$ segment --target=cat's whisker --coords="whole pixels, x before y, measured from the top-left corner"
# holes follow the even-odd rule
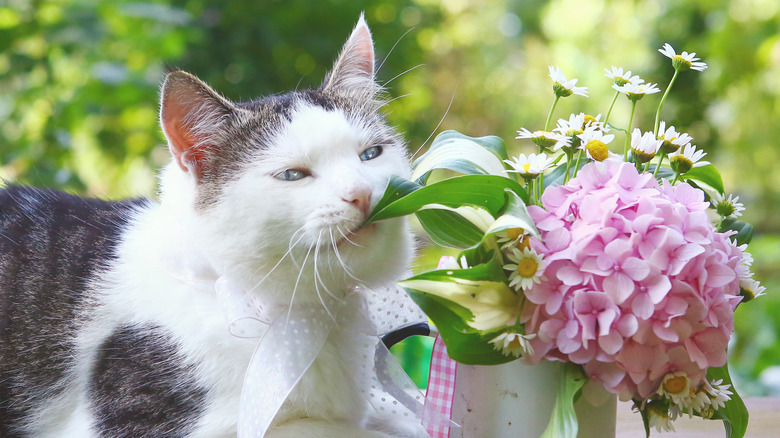
[[[399,74],[387,81],[383,84],[382,85],[383,88],[396,79],[412,71],[425,65],[426,64],[420,64],[416,66],[411,68],[410,68]]]
[[[343,239],[354,246],[358,247],[362,247],[362,245],[356,243],[349,239],[348,235],[339,227],[337,225],[337,229],[341,235]]]
[[[405,33],[400,36],[388,52],[382,61],[379,65],[375,70],[376,72],[381,71],[382,68],[385,63],[396,47],[405,36],[413,30],[414,30],[414,27],[410,27]]]
[[[443,122],[447,115],[450,110],[455,98],[455,94],[454,91],[451,100],[445,112],[440,121],[425,141],[415,152],[412,156],[414,159],[420,151],[434,135],[437,131]]]
[[[318,267],[317,263],[319,258],[319,252],[323,229],[319,234],[316,242],[313,262],[314,282],[314,287],[318,298],[326,312],[335,323],[336,319],[328,307],[323,298],[318,285],[319,281],[325,289],[325,285],[321,278],[319,274]]]
[[[298,267],[300,266],[295,258],[295,254],[292,252],[297,245],[302,239],[305,235],[305,229],[306,225],[303,225],[291,235],[291,237],[288,243],[288,252],[293,263]],[[292,242],[296,235],[301,232],[304,234],[299,239],[295,241],[295,243]]]
[[[298,286],[300,282],[306,263],[312,250],[315,245],[311,245],[308,250],[305,257],[296,280],[292,293],[289,307],[287,316],[286,325],[289,324],[290,319],[293,305]]]
[[[410,93],[406,93],[408,94],[401,95],[385,101],[382,103],[382,107],[383,107],[393,102],[402,98],[407,97],[413,95]]]
[[[360,283],[365,283],[364,281],[356,277],[351,271],[346,264],[341,256],[337,245],[335,241],[333,241],[333,246],[334,252],[337,258],[345,273],[351,278]]]
[[[292,240],[301,230],[302,232],[304,227],[300,227],[291,237],[287,252],[277,261],[277,262],[256,284],[245,293],[245,295],[249,295],[257,289],[275,270],[292,251],[297,244],[306,236],[303,233],[294,244]],[[291,259],[295,260],[291,255]]]

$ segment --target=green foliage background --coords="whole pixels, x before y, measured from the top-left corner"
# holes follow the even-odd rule
[[[780,386],[765,386],[780,361],[780,218],[780,180],[775,171],[780,154],[780,4],[775,0],[506,0],[292,1],[152,0],[148,1],[70,0],[0,0],[0,178],[99,196],[154,195],[157,169],[169,159],[157,121],[158,87],[167,65],[192,71],[232,99],[240,100],[319,84],[361,11],[365,11],[376,41],[378,59],[384,60],[378,76],[395,99],[387,107],[391,122],[404,132],[414,153],[435,130],[454,129],[472,136],[495,134],[505,139],[511,153],[536,152],[532,144],[514,140],[518,128],[542,129],[552,97],[547,65],[557,65],[590,89],[590,99],[568,98],[560,101],[555,118],[574,112],[605,113],[613,93],[602,69],[618,65],[664,87],[672,75],[671,63],[656,51],[666,41],[679,50],[695,51],[710,67],[707,71],[681,74],[661,118],[690,133],[722,172],[728,189],[738,195],[748,209],[743,218],[756,225],[757,236],[751,246],[757,278],[767,287],[768,295],[739,309],[732,367],[744,394],[779,394]],[[634,125],[650,130],[659,94],[641,100]],[[627,124],[629,103],[620,98],[611,121],[620,126]],[[417,263],[430,268],[438,255],[425,253]],[[415,364],[414,355],[401,347],[399,354]]]

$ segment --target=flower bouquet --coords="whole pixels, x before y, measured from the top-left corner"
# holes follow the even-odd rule
[[[414,213],[435,244],[462,250],[457,257],[444,257],[437,269],[408,278],[400,284],[437,325],[450,357],[463,364],[494,365],[520,359],[529,365],[551,360],[566,363],[563,377],[571,390],[559,395],[545,436],[577,436],[577,424],[572,403],[590,386],[598,386],[626,401],[632,400],[649,436],[651,428],[673,430],[672,421],[683,415],[723,420],[729,437],[743,437],[747,426],[747,410],[731,384],[727,366],[727,350],[737,306],[761,295],[764,289],[750,274],[752,259],[746,250],[753,228],[737,219],[744,209],[736,197],[726,195],[720,175],[693,143],[693,137],[660,119],[664,103],[678,75],[688,70],[703,71],[708,67],[691,53],[677,54],[668,43],[659,51],[670,59],[675,71],[658,105],[652,131],[633,127],[634,112],[643,97],[660,92],[658,86],[616,66],[605,71],[616,92],[606,115],[573,114],[551,126],[557,100],[574,95],[587,96],[587,89],[551,65],[554,99],[543,130],[518,130],[518,139],[529,139],[539,147],[539,153],[509,158],[502,141],[496,137],[472,138],[451,130],[439,134],[427,152],[415,161],[412,180],[393,179],[369,220],[375,221]],[[630,116],[627,129],[610,124],[610,115],[621,94],[630,101]]]

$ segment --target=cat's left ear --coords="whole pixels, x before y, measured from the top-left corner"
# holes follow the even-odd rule
[[[193,75],[183,71],[168,72],[162,87],[161,97],[160,122],[169,144],[169,148],[179,167],[199,180],[204,170],[204,159],[208,154],[213,153],[226,121],[236,109],[233,103],[221,96],[205,83]]]
[[[322,87],[323,90],[347,94],[357,94],[372,97],[380,89],[374,79],[374,69],[375,65],[373,40],[368,26],[361,12],[359,20],[343,48],[331,71],[326,77]]]

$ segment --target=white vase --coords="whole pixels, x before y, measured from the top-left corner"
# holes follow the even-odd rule
[[[463,427],[459,430],[453,430],[449,438],[538,438],[548,425],[563,370],[563,364],[545,361],[535,366],[526,365],[518,361],[505,364],[494,366],[474,366],[458,365],[452,415],[453,421]],[[575,405],[579,428],[578,438],[615,438],[615,431],[617,398],[605,392],[603,397],[588,397],[598,399],[601,405],[595,406],[581,396]]]

